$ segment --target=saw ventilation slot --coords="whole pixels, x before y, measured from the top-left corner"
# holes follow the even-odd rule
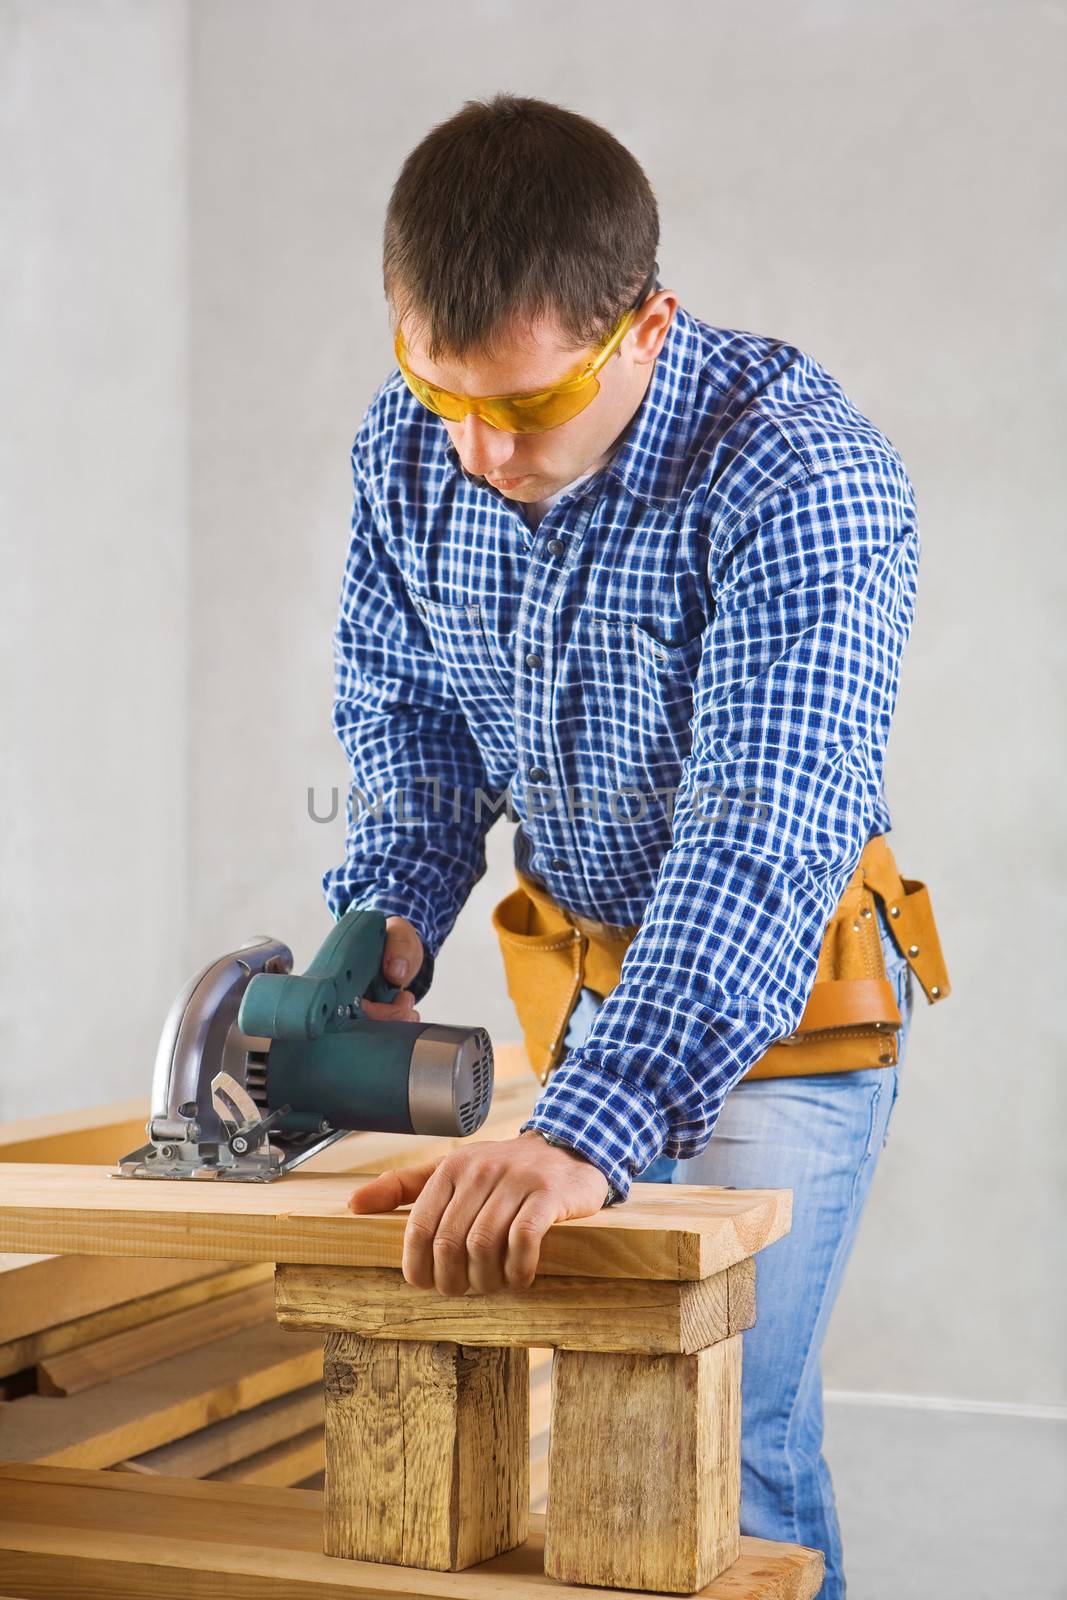
[[[491,1069],[492,1059],[491,1044],[487,1034],[478,1032],[478,1055],[472,1067],[472,1094],[470,1099],[461,1102],[458,1112],[458,1118],[462,1134],[469,1134],[479,1125],[480,1115],[489,1097],[491,1090]]]
[[[268,1055],[261,1052],[249,1051],[246,1058],[245,1087],[264,1118],[268,1114],[267,1081]]]

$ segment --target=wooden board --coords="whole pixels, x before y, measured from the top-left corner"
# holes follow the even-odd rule
[[[581,1350],[659,1354],[697,1351],[753,1325],[755,1260],[751,1258],[696,1282],[544,1277],[531,1290],[451,1297],[409,1285],[398,1269],[346,1268],[282,1263],[276,1269],[277,1317],[284,1327],[344,1330],[368,1338],[453,1341],[482,1346],[543,1346]]]
[[[53,1398],[31,1395],[0,1406],[0,1461],[101,1467],[108,1466],[195,1431],[201,1427],[313,1382],[321,1372],[321,1340],[315,1335],[289,1334],[270,1321],[73,1396]]]
[[[443,1573],[329,1558],[322,1553],[322,1495],[313,1491],[161,1479],[123,1474],[22,1467],[0,1469],[0,1564],[7,1593],[34,1600],[204,1600],[482,1600],[619,1600],[618,1591],[559,1584],[543,1571],[543,1518],[531,1518],[531,1534],[523,1546],[462,1573]],[[701,1592],[705,1600],[813,1600],[823,1580],[822,1554],[796,1546],[742,1537],[740,1560]],[[653,1600],[633,1591],[625,1600]]]
[[[149,1109],[148,1097],[139,1098],[77,1110],[19,1119],[0,1125],[0,1162],[64,1162],[93,1163],[113,1161],[144,1142]]]
[[[224,1470],[313,1428],[322,1439],[324,1427],[324,1401],[322,1385],[319,1381],[304,1388],[278,1396],[247,1411],[211,1424],[187,1436],[118,1464],[125,1470],[148,1472],[183,1478],[206,1477]]]
[[[114,1308],[178,1285],[194,1282],[227,1269],[226,1261],[102,1259],[100,1254],[19,1254],[0,1254],[0,1349],[21,1338]],[[29,1168],[0,1169],[21,1172]]]
[[[346,1210],[354,1184],[352,1176],[295,1173],[271,1184],[115,1179],[104,1167],[0,1163],[0,1250],[98,1255],[239,1261],[258,1260],[399,1268],[407,1211],[358,1216]],[[786,1189],[739,1190],[692,1185],[635,1184],[628,1202],[553,1226],[543,1241],[539,1274],[611,1278],[689,1280],[706,1277],[756,1253],[788,1231],[792,1196]]]
[[[189,1308],[203,1305],[220,1296],[270,1281],[273,1269],[269,1263],[250,1263],[219,1273],[198,1276],[151,1294],[139,1296],[75,1319],[15,1338],[0,1346],[0,1378],[95,1341],[135,1328]],[[76,1268],[86,1261],[99,1273],[117,1269],[116,1277],[122,1280],[123,1270],[146,1266],[133,1260],[111,1263],[101,1258],[50,1257],[51,1262]],[[190,1268],[190,1263],[148,1263],[152,1266]],[[64,1284],[58,1283],[59,1305],[65,1304]],[[0,1276],[0,1294],[7,1281]]]
[[[251,1483],[271,1487],[291,1487],[325,1469],[325,1440],[323,1428],[319,1426],[279,1442],[210,1475],[210,1481]]]
[[[220,1338],[254,1324],[269,1321],[275,1307],[270,1283],[258,1284],[100,1339],[63,1354],[42,1359],[38,1372],[38,1393],[46,1395],[73,1395]]]

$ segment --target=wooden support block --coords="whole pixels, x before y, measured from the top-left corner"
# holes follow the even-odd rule
[[[558,1351],[554,1358],[545,1573],[565,1583],[692,1594],[726,1571],[739,1557],[741,1337],[734,1336],[696,1354],[654,1356]]]
[[[450,1297],[408,1284],[399,1269],[347,1268],[280,1264],[276,1270],[277,1319],[288,1328],[350,1331],[371,1339],[446,1340],[483,1346],[539,1346],[608,1352],[661,1353],[694,1352],[753,1325],[755,1261],[751,1257],[709,1277],[692,1282],[539,1276],[528,1290]]]
[[[528,1429],[528,1359],[525,1349],[481,1349],[447,1342],[421,1343],[364,1339],[356,1334],[333,1332],[326,1335],[324,1358],[326,1422],[325,1552],[330,1555],[446,1571],[459,1571],[521,1544],[527,1536],[529,1508]]]
[[[337,1561],[322,1553],[322,1493],[104,1472],[25,1467],[0,1468],[0,1565],[5,1593],[27,1600],[236,1600],[510,1600],[591,1600],[590,1590],[547,1581],[543,1569],[543,1519],[531,1518],[530,1537],[521,1546],[459,1575],[357,1561]],[[798,1546],[742,1537],[740,1559],[702,1591],[702,1600],[813,1600],[824,1579],[821,1553]],[[651,1600],[638,1592],[624,1600]]]

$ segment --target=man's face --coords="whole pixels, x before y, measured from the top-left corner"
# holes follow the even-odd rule
[[[483,478],[510,500],[533,502],[548,497],[578,477],[603,465],[640,405],[678,302],[672,291],[662,291],[647,300],[616,351],[597,374],[600,390],[582,412],[566,423],[540,433],[514,434],[495,428],[472,413],[459,423],[440,418],[467,472]],[[480,354],[429,361],[422,330],[416,322],[401,325],[410,369],[428,382],[458,394],[495,396],[547,389],[571,376],[577,367],[593,357],[593,350],[577,351],[567,346],[554,319],[541,319],[500,339],[492,358]]]

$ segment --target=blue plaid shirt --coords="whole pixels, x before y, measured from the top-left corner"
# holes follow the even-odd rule
[[[773,1042],[795,1030],[811,989],[823,932],[869,836],[890,827],[881,778],[902,653],[911,628],[919,548],[911,485],[897,452],[812,358],[780,341],[710,326],[678,309],[636,415],[607,466],[561,497],[534,532],[502,494],[465,472],[442,424],[413,398],[396,371],[375,394],[355,440],[352,530],[335,639],[335,728],[352,765],[346,860],[323,879],[334,915],[357,903],[409,918],[430,954],[415,996],[485,863],[485,832],[506,807],[517,818],[516,863],[573,913],[640,930],[584,1044],[565,1057],[524,1125],[579,1151],[607,1176],[613,1202],[659,1153],[686,1158],[705,1149],[727,1092]]]

